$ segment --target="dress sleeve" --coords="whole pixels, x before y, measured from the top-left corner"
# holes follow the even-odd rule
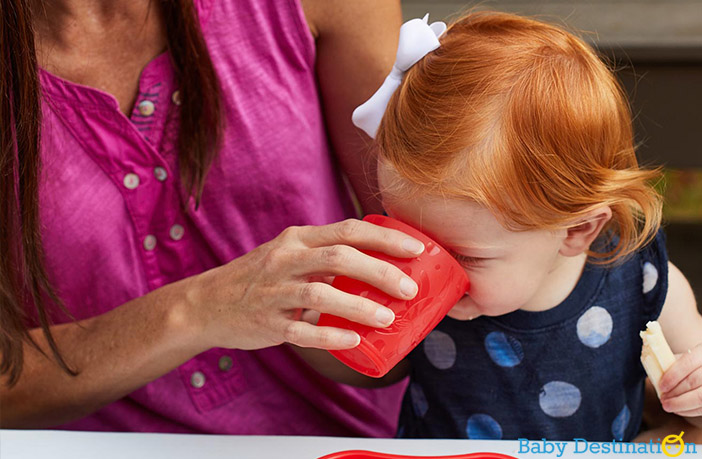
[[[649,321],[657,320],[660,314],[667,295],[668,285],[668,255],[666,247],[666,238],[662,229],[660,229],[651,243],[642,249],[639,253],[639,259],[641,276],[640,276],[643,294],[642,329],[645,329],[645,324]]]

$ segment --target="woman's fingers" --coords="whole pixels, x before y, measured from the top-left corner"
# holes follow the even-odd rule
[[[320,314],[319,312],[311,309],[305,309],[302,313],[300,320],[304,321],[313,325],[317,324],[319,320]]]
[[[301,285],[298,289],[298,300],[303,308],[330,314],[372,327],[383,328],[388,326],[394,321],[395,317],[392,310],[364,297],[343,292],[327,284],[321,283],[309,283]]]
[[[310,347],[329,350],[340,350],[354,348],[360,343],[360,337],[356,332],[330,327],[321,327],[313,325],[303,321],[290,321],[285,324],[283,334],[286,342],[302,347]]]
[[[309,249],[300,254],[295,270],[297,274],[306,276],[313,275],[342,275],[356,279],[371,285],[394,297],[402,299],[410,299],[415,297],[418,290],[417,283],[395,266],[389,263],[365,254],[351,247],[344,245],[334,245],[313,249]]]
[[[323,226],[298,228],[298,235],[301,241],[308,247],[322,247],[340,244],[348,245],[359,249],[376,251],[400,258],[411,258],[420,255],[424,250],[424,245],[416,239],[406,234],[396,230],[381,227],[372,223],[353,219],[349,219],[341,222]]]

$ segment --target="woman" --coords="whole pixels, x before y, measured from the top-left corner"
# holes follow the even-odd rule
[[[400,271],[355,249],[375,249],[404,258],[422,251],[421,244],[407,236],[353,220],[331,224],[354,215],[352,203],[331,158],[330,143],[367,211],[377,209],[362,166],[360,137],[350,124],[350,110],[372,91],[392,63],[400,19],[399,2],[292,0],[51,1],[2,0],[2,211],[0,289],[2,320],[2,427],[59,427],[68,429],[277,434],[392,435],[402,386],[372,393],[337,385],[318,376],[281,342],[326,349],[354,347],[359,339],[355,333],[317,327],[298,320],[304,307],[333,313],[376,327],[392,322],[392,313],[375,303],[344,294],[322,282],[326,276],[347,273],[399,297],[413,297],[417,286]]]

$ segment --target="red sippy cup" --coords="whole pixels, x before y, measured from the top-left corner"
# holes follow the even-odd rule
[[[397,299],[364,282],[338,275],[331,284],[342,291],[368,298],[393,310],[397,318],[388,328],[373,328],[328,314],[321,314],[318,325],[353,330],[361,336],[360,344],[352,349],[330,351],[333,356],[354,370],[371,377],[382,377],[420,343],[467,291],[470,285],[467,275],[459,263],[443,248],[426,235],[406,224],[392,218],[380,215],[367,215],[364,220],[384,227],[398,230],[421,241],[425,246],[425,250],[419,257],[404,259],[397,258],[373,251],[364,251],[367,255],[392,263],[413,279],[418,284],[418,292],[414,299],[408,300]]]

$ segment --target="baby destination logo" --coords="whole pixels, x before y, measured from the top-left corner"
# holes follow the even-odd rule
[[[585,454],[583,453],[610,455],[615,454],[663,454],[668,457],[674,458],[682,455],[697,454],[696,443],[685,443],[683,439],[684,431],[679,434],[673,434],[665,437],[662,441],[656,442],[650,439],[648,443],[623,442],[614,440],[610,442],[590,442],[581,438],[575,438],[573,442],[541,440],[537,441],[519,438],[519,448],[518,453],[547,454],[554,454],[560,458],[566,453],[573,454]]]

